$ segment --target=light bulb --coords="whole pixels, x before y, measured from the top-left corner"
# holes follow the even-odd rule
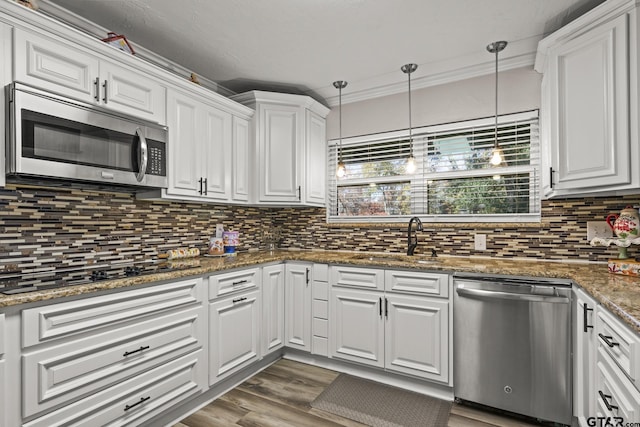
[[[416,164],[413,155],[410,155],[408,159],[407,160],[406,169],[406,173],[409,174],[413,174],[416,170]]]
[[[498,181],[501,179],[501,175],[493,175],[493,180]]]
[[[490,161],[491,165],[498,166],[503,163],[504,159],[503,152],[498,146],[494,147]]]
[[[345,162],[340,161],[338,164],[336,172],[336,176],[339,178],[341,178],[345,176],[346,174],[346,165],[343,163]]]

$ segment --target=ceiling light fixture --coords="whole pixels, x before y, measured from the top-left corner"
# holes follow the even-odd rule
[[[504,154],[498,143],[498,54],[506,47],[507,43],[506,41],[497,41],[487,45],[487,50],[491,53],[495,53],[495,136],[494,145],[490,159],[490,163],[495,166],[501,165],[504,161]]]
[[[348,85],[346,81],[339,80],[333,82],[333,86],[339,90],[339,141],[338,160],[336,172],[336,177],[341,178],[346,175],[346,166],[342,158],[342,89]]]
[[[413,63],[409,63],[411,64],[406,64],[401,67],[401,71],[408,75],[408,91],[409,113],[409,145],[410,151],[406,166],[406,173],[413,174],[416,170],[416,163],[413,154],[412,127],[412,122],[411,87],[411,74],[417,69],[418,65]]]

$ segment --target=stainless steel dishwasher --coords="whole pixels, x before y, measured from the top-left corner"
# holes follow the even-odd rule
[[[454,390],[456,398],[552,422],[571,424],[572,412],[571,316],[571,288],[569,282],[497,277],[470,277],[459,275],[454,278]]]

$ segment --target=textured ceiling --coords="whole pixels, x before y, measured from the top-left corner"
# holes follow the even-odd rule
[[[253,89],[273,89],[295,93],[307,93],[330,104],[337,91],[331,84],[336,79],[348,80],[350,87],[343,92],[358,91],[363,97],[375,96],[379,88],[406,80],[399,67],[408,62],[414,62],[420,65],[413,78],[426,78],[432,73],[448,73],[483,63],[490,64],[493,58],[484,48],[494,40],[506,40],[510,43],[500,59],[529,54],[531,58],[538,40],[604,0],[107,0],[48,0],[112,31],[126,35],[129,41],[155,52],[237,92]]]

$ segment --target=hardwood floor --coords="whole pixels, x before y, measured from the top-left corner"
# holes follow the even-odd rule
[[[329,370],[284,359],[282,359],[227,393],[220,398],[178,423],[173,427],[217,427],[232,426],[255,427],[362,427],[363,424],[322,411],[311,408],[310,403],[336,378],[339,373]],[[449,420],[449,427],[487,427],[491,426],[510,427],[522,427],[534,425],[518,420],[460,405],[454,403]]]

